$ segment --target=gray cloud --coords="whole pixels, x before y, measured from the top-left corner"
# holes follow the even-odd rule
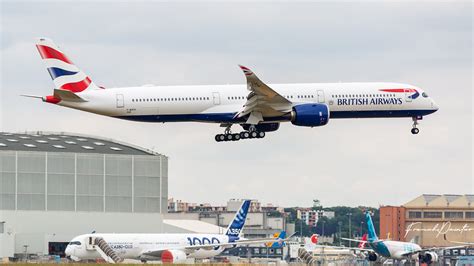
[[[448,3],[242,3],[137,3],[67,3],[55,2],[27,3],[2,2],[2,64],[0,126],[3,131],[46,130],[77,132],[113,138],[152,148],[170,156],[170,196],[187,200],[220,203],[231,197],[250,197],[283,205],[309,205],[314,197],[328,205],[341,204],[354,205],[400,204],[422,193],[472,193],[474,189],[472,167],[472,2]],[[409,133],[410,119],[331,120],[327,127],[311,129],[283,125],[279,131],[262,140],[216,144],[212,136],[222,130],[217,125],[201,124],[143,124],[102,117],[18,97],[22,93],[46,95],[51,93],[52,83],[34,47],[34,37],[47,36],[53,38],[94,81],[107,87],[140,85],[147,83],[166,85],[244,83],[244,78],[236,64],[249,64],[267,83],[290,82],[394,81],[411,83],[426,89],[441,107],[440,111],[422,121],[420,135],[414,137]]]

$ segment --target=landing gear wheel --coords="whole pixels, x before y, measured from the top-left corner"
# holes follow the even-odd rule
[[[413,123],[411,131],[411,133],[415,135],[419,133],[419,129],[417,128],[418,122],[418,120],[422,119],[422,116],[418,116],[416,117],[412,117]]]
[[[240,140],[241,137],[240,134],[236,133],[231,135],[233,135],[233,140],[237,141]]]
[[[225,137],[225,141],[232,141],[233,139],[233,135],[231,134],[226,134]]]
[[[265,136],[265,132],[258,132],[257,138],[264,138]]]
[[[240,133],[241,140],[242,139],[248,139],[250,137],[250,133],[246,131],[244,131]]]
[[[225,135],[221,134],[217,134],[215,138],[217,142],[220,142],[225,141]]]
[[[255,131],[251,131],[253,132],[250,132],[250,138],[257,138],[258,134],[259,133]]]

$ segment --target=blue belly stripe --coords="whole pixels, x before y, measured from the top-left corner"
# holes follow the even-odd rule
[[[117,118],[134,121],[143,122],[199,122],[222,123],[242,123],[246,121],[248,117],[234,118],[237,113],[207,113],[205,114],[178,114],[156,115],[140,115],[114,116]],[[376,111],[330,111],[330,119],[351,118],[378,118],[403,117],[424,116],[435,112],[437,110],[380,110]],[[288,115],[283,117],[279,117],[265,118],[265,121],[289,121],[290,117]]]

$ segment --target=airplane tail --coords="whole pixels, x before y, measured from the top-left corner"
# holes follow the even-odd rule
[[[358,248],[363,249],[365,248],[368,234],[364,234],[362,237],[362,239],[360,240],[363,240],[359,243]]]
[[[101,89],[92,82],[92,80],[85,73],[72,63],[72,62],[59,48],[51,39],[41,38],[37,40],[36,46],[44,62],[57,90],[65,90],[74,93],[79,93],[86,90]]]
[[[368,229],[368,241],[370,242],[374,242],[378,240],[374,226],[372,220],[371,215],[369,211],[368,210],[365,214],[366,218],[366,221]]]
[[[226,231],[226,235],[230,237],[234,237],[238,238],[240,235],[244,226],[249,209],[251,201],[252,200],[245,200],[242,204],[240,208],[236,213],[233,220],[229,225]]]
[[[267,248],[268,247],[275,248],[282,247],[284,246],[284,242],[280,241],[275,241],[277,242],[270,242],[266,243]],[[286,231],[283,230],[283,231],[274,234],[273,237],[278,240],[281,240],[286,238]]]

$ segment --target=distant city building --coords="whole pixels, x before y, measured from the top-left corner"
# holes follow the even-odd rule
[[[297,209],[297,217],[302,220],[307,225],[311,227],[316,227],[319,219],[323,217],[325,217],[329,219],[331,219],[335,217],[335,215],[334,211],[316,210],[314,210],[310,208],[301,208]]]
[[[380,207],[380,234],[381,238],[390,238],[395,240],[408,241],[414,240],[416,242],[425,247],[434,246],[447,246],[453,244],[443,239],[445,233],[448,240],[455,241],[472,242],[474,238],[474,195],[454,195],[448,194],[440,195],[424,194],[400,206],[384,206]]]

